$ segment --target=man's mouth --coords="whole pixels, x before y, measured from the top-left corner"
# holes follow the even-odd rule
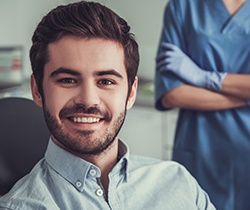
[[[102,118],[88,117],[70,117],[69,119],[74,122],[77,123],[96,123],[100,121],[101,119]]]

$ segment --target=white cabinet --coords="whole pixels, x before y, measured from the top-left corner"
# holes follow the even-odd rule
[[[165,160],[170,160],[172,156],[172,149],[174,140],[175,132],[177,121],[179,111],[178,109],[174,109],[170,111],[166,111],[161,113],[162,121],[162,137],[163,151],[162,155],[163,154],[162,158]]]
[[[158,158],[162,158],[162,144],[161,121],[161,114],[152,108],[150,108],[139,106],[135,106],[130,110],[128,111],[127,116],[122,129],[120,132],[119,137],[129,145],[131,153],[141,155],[153,157]]]
[[[170,159],[174,133],[176,121],[176,111],[166,112],[160,112],[151,107],[135,106],[130,110],[128,111],[127,116],[122,129],[120,132],[119,137],[129,145],[131,153],[141,155],[157,158],[164,159]]]

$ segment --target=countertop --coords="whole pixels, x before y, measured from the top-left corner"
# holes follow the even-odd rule
[[[32,95],[31,93],[29,80],[25,80],[21,85],[18,85],[4,88],[0,89],[0,98],[11,97],[22,97],[32,99]]]

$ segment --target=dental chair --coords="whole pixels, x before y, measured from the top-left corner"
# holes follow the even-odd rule
[[[28,173],[33,167],[44,155],[50,135],[44,119],[42,109],[36,106],[32,100],[24,98],[13,98],[4,98],[0,99],[0,196],[1,196],[8,192],[15,183],[15,182]]]

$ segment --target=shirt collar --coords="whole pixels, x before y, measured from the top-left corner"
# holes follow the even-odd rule
[[[85,183],[87,176],[89,176],[91,170],[93,169],[97,172],[95,176],[99,178],[101,173],[99,168],[92,164],[74,155],[58,146],[50,139],[45,155],[45,159],[50,166],[55,171],[71,183],[78,190],[82,192],[84,188]],[[124,180],[127,181],[128,175],[128,168],[129,150],[126,144],[119,139],[118,150],[118,155],[120,159],[114,167],[110,173],[110,177],[117,175],[124,176]]]
[[[118,156],[119,160],[110,173],[110,176],[116,175],[118,174],[122,176],[124,176],[124,181],[128,182],[128,172],[129,154],[129,148],[123,141],[119,139],[118,148]]]

